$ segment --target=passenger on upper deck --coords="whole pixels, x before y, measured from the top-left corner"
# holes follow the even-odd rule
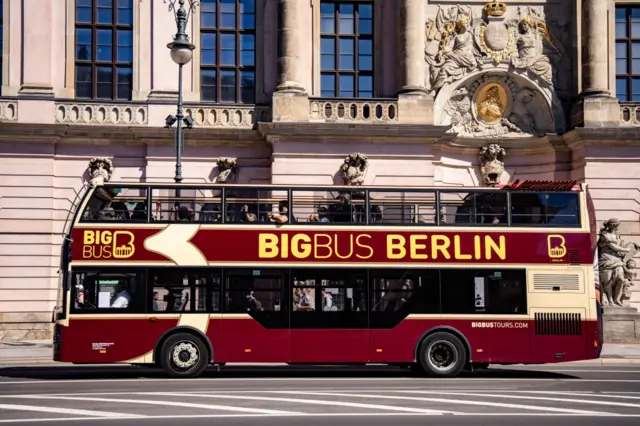
[[[278,210],[279,208],[279,213],[274,214],[269,212],[268,216],[270,221],[282,224],[283,223],[287,223],[289,220],[288,202],[285,199],[279,202]]]
[[[329,209],[329,214],[332,221],[336,223],[352,223],[352,212],[351,195],[348,193],[341,193],[338,197],[337,202],[331,205]]]

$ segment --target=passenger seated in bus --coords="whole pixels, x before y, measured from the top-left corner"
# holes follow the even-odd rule
[[[190,222],[191,220],[191,216],[188,207],[184,206],[179,206],[177,212],[177,221],[182,222]]]
[[[334,223],[352,223],[352,214],[351,195],[347,193],[341,193],[338,197],[337,202],[331,205],[329,209],[329,215],[331,219]]]
[[[243,222],[256,222],[257,218],[255,213],[249,213],[249,207],[246,203],[241,209],[240,213],[240,221]]]
[[[114,209],[111,207],[105,207],[104,209],[99,212],[99,219],[107,221],[112,220],[116,220],[116,215]]]
[[[327,216],[328,209],[324,206],[320,206],[317,213],[315,214],[310,215],[309,220],[311,222],[329,223],[330,221],[328,217]]]
[[[279,213],[274,214],[269,212],[268,216],[269,220],[280,224],[287,223],[289,220],[288,202],[285,200],[279,201],[278,207]]]
[[[129,292],[128,292],[123,284],[119,282],[119,283],[114,286],[114,297],[115,299],[111,306],[113,308],[127,308],[131,300],[131,296]]]
[[[370,210],[370,223],[382,223],[383,220],[382,211],[379,205],[371,205]]]
[[[131,217],[132,220],[139,221],[146,221],[147,217],[147,207],[146,202],[140,202],[135,205],[134,211]]]
[[[221,213],[219,204],[211,203],[204,203],[201,208],[199,214],[199,220],[202,222],[216,222],[214,223],[220,222],[221,218]]]
[[[130,213],[125,203],[121,201],[113,201],[110,206],[114,211],[116,220],[130,220]]]

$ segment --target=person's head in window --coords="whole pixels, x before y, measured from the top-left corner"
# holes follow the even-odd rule
[[[347,206],[351,204],[351,200],[352,200],[351,194],[347,193],[341,193],[338,197],[338,199],[339,203],[343,206]]]
[[[178,214],[178,221],[188,221],[189,219],[189,209],[185,206],[180,206],[178,209],[177,216]]]

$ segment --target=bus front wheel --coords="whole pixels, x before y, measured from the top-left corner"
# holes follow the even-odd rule
[[[162,346],[161,353],[161,366],[171,377],[182,378],[190,378],[197,377],[202,374],[209,364],[207,347],[201,339],[189,333],[178,333],[168,337]]]
[[[420,346],[419,353],[419,364],[423,372],[432,377],[456,377],[462,372],[466,364],[467,357],[465,348],[461,340],[452,334],[445,332],[437,332],[424,339]]]

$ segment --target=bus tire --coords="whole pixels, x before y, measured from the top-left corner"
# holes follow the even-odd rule
[[[172,377],[179,378],[192,378],[200,376],[208,366],[209,362],[209,357],[208,350],[204,342],[200,338],[188,333],[177,333],[168,337],[162,346],[160,363],[162,368]]]
[[[465,346],[457,337],[450,333],[444,332],[437,332],[426,337],[420,345],[418,362],[423,372],[432,377],[450,378],[458,376],[463,370],[467,362],[467,356]]]

